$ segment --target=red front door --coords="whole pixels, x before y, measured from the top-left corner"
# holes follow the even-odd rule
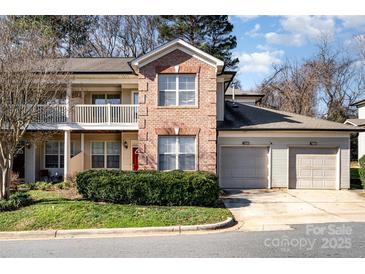
[[[137,171],[138,169],[138,151],[137,153],[138,148],[137,147],[133,147],[132,150],[132,155],[133,153],[132,159],[132,163],[133,171]]]

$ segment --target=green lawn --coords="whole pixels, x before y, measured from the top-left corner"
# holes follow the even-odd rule
[[[213,223],[225,220],[227,217],[231,216],[230,212],[224,208],[213,208],[178,206],[171,207],[163,206],[150,206],[122,205],[91,202],[68,196],[67,192],[41,191],[29,191],[35,202],[33,205],[10,212],[0,212],[0,231],[44,230],[49,229],[69,229],[135,227],[155,226],[186,225]]]

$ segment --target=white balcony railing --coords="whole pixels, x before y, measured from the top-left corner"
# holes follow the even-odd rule
[[[37,105],[37,123],[54,124],[65,123],[69,122],[83,124],[91,124],[95,125],[100,124],[136,124],[138,121],[138,105],[115,105],[111,104],[99,105],[90,105],[81,104],[71,107],[70,120],[68,118],[66,105]]]
[[[73,109],[73,117],[72,121],[76,123],[85,124],[133,124],[138,122],[138,105],[115,105],[111,104],[99,105],[86,105],[83,104],[79,105],[75,105]]]
[[[66,109],[66,105],[56,104],[52,105],[37,105],[37,109],[36,111],[37,115],[36,122],[39,123],[55,124],[68,122],[67,121]]]

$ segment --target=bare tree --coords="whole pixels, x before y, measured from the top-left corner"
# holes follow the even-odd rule
[[[0,167],[2,174],[0,188],[0,199],[8,198],[9,194],[11,172],[13,164],[14,155],[16,154],[28,128],[38,120],[40,112],[44,113],[45,109],[40,109],[38,104],[43,104],[49,102],[64,90],[64,86],[67,75],[58,73],[60,69],[58,66],[63,66],[60,61],[56,67],[51,49],[54,45],[52,39],[44,37],[39,30],[33,29],[21,30],[20,28],[6,20],[1,20],[0,23],[0,131]]]
[[[317,78],[312,69],[306,65],[302,65],[295,61],[286,61],[283,65],[274,66],[274,73],[262,83],[259,89],[265,96],[260,104],[289,112],[310,116],[315,116],[315,92],[317,84]]]
[[[353,103],[357,100],[361,92],[360,83],[357,72],[355,60],[348,56],[343,49],[336,49],[333,44],[330,43],[328,39],[324,39],[317,45],[318,49],[318,52],[308,64],[317,76],[319,80],[317,92],[318,97],[321,98],[323,105],[325,106],[324,115],[323,115],[326,119],[339,122],[343,122],[354,114],[351,105]]]
[[[151,50],[157,46],[157,40],[158,36],[157,29],[157,20],[152,16],[140,16],[134,15],[132,16],[98,16],[95,28],[90,34],[89,39],[89,51],[87,54],[91,56],[106,57],[135,57],[145,53]]]

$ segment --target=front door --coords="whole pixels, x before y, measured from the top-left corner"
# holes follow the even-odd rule
[[[133,147],[132,150],[132,155],[133,153],[132,160],[132,165],[133,171],[137,171],[138,169],[138,149],[137,147]]]
[[[19,178],[25,179],[24,178],[24,165],[25,161],[24,154],[24,147],[19,150],[18,151],[14,157],[13,166],[13,172],[18,174]]]

